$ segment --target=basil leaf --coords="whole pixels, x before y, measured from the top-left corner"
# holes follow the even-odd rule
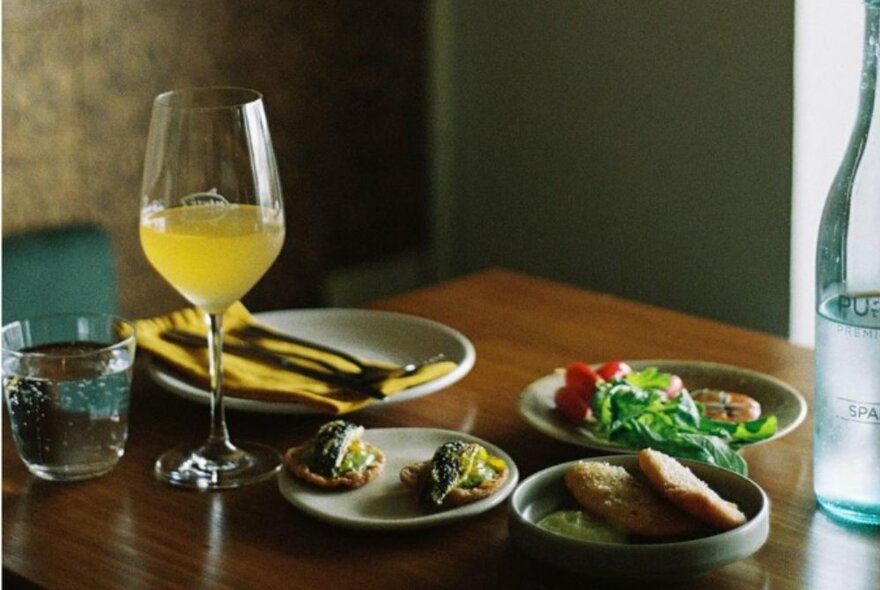
[[[665,390],[670,384],[672,378],[670,374],[662,373],[655,367],[651,367],[639,372],[632,372],[626,375],[624,379],[635,387],[643,389],[658,389]]]
[[[747,473],[747,464],[736,450],[745,444],[766,439],[776,432],[778,425],[776,417],[771,415],[751,422],[733,423],[712,420],[702,416],[701,405],[692,398],[687,390],[683,390],[673,399],[666,399],[665,388],[670,383],[671,375],[659,372],[656,368],[649,368],[642,371],[631,373],[625,377],[599,383],[593,399],[594,421],[587,427],[594,435],[613,443],[637,449],[650,447],[675,457],[688,458],[716,465],[743,474]]]

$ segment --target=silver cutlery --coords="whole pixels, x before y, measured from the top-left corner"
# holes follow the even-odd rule
[[[303,355],[281,355],[252,344],[223,342],[223,352],[253,359],[269,365],[309,377],[330,385],[368,395],[377,399],[386,399],[386,395],[374,386],[378,379],[366,380],[359,374],[342,371],[329,363]],[[207,338],[199,334],[179,329],[171,329],[162,333],[161,337],[170,342],[191,347],[207,347]],[[295,361],[294,358],[320,366],[324,370],[303,365]]]
[[[357,357],[345,351],[290,335],[251,324],[229,330],[231,334],[243,339],[250,339],[259,338],[279,341],[298,345],[329,354],[350,363],[358,368],[359,372],[355,374],[347,373],[368,382],[373,382],[390,378],[404,377],[415,373],[423,367],[444,359],[445,355],[441,353],[436,354],[422,360],[395,367],[381,367],[366,363]]]

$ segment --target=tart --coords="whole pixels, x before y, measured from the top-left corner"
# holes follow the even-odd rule
[[[284,462],[286,469],[299,479],[323,488],[345,488],[350,489],[362,487],[377,477],[384,467],[385,459],[384,453],[375,446],[361,439],[365,428],[356,424],[343,420],[334,420],[323,425],[312,439],[301,445],[289,448],[284,454]]]
[[[459,506],[485,498],[496,492],[506,480],[509,472],[505,462],[498,457],[492,456],[479,444],[460,441],[446,442],[438,448],[430,460],[415,463],[405,466],[400,473],[400,478],[404,486],[413,491],[418,501],[436,508],[443,508]]]

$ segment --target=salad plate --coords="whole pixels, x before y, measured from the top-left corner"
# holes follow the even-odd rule
[[[756,444],[780,438],[795,429],[806,417],[807,406],[803,395],[790,385],[769,375],[725,364],[697,361],[656,359],[625,361],[636,372],[653,366],[661,372],[678,375],[687,389],[691,391],[701,388],[719,389],[747,394],[761,404],[762,416],[776,415],[778,425],[776,433],[764,440],[751,443]],[[555,406],[554,397],[556,392],[564,383],[564,371],[558,371],[540,378],[528,385],[520,395],[518,405],[519,413],[528,424],[543,434],[560,441],[606,452],[635,452],[639,450],[602,439],[583,426],[576,426],[566,420]]]
[[[515,488],[519,478],[519,472],[512,458],[500,448],[479,438],[458,431],[424,428],[386,428],[365,430],[362,439],[383,450],[387,462],[377,478],[360,488],[349,490],[337,490],[320,488],[299,480],[283,469],[278,478],[279,491],[292,505],[317,519],[347,528],[374,530],[400,530],[424,528],[449,523],[478,515],[502,503]],[[508,469],[508,478],[494,494],[472,503],[457,507],[438,510],[418,503],[411,491],[404,487],[399,478],[400,469],[409,464],[430,459],[439,445],[456,440],[480,444],[492,455],[498,456],[506,462]]]
[[[456,363],[458,367],[443,376],[388,397],[381,404],[398,403],[434,393],[448,387],[463,378],[473,367],[476,357],[474,346],[464,335],[448,326],[425,318],[393,312],[360,309],[330,308],[323,309],[283,310],[253,314],[255,318],[265,324],[304,339],[345,350],[355,355],[374,360],[401,364],[443,353],[445,359]],[[317,409],[301,402],[269,402],[236,397],[234,392],[226,391],[225,400],[226,409],[261,413],[300,414],[322,413]],[[210,393],[186,381],[169,368],[159,363],[151,363],[148,367],[149,375],[162,387],[175,395],[204,404],[210,403]]]

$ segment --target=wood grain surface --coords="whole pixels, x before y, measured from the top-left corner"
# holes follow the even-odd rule
[[[223,493],[197,493],[171,488],[152,478],[152,463],[161,452],[180,442],[202,440],[208,425],[207,407],[176,398],[153,384],[145,372],[146,357],[138,361],[131,411],[131,429],[125,457],[114,471],[103,478],[75,484],[54,484],[31,477],[19,461],[4,418],[3,459],[3,577],[51,588],[77,589],[126,588],[602,588],[603,582],[550,569],[521,554],[509,541],[506,503],[475,518],[427,530],[387,533],[345,530],[316,520],[295,509],[279,494],[275,480]],[[800,389],[812,407],[812,353],[777,338],[502,270],[491,270],[373,303],[371,307],[419,315],[445,323],[467,335],[477,348],[477,363],[469,375],[445,391],[397,405],[371,408],[352,417],[367,427],[418,426],[461,430],[498,444],[516,460],[523,478],[545,467],[594,453],[549,439],[528,427],[517,413],[517,397],[528,383],[575,359],[596,362],[609,359],[668,358],[717,361],[769,373]],[[809,419],[786,438],[744,451],[752,478],[765,489],[772,501],[771,538],[756,555],[674,587],[731,589],[876,588],[880,575],[880,532],[876,529],[845,528],[818,511],[812,493],[811,454],[812,423]],[[282,450],[307,438],[327,418],[228,413],[232,438],[260,440]]]

